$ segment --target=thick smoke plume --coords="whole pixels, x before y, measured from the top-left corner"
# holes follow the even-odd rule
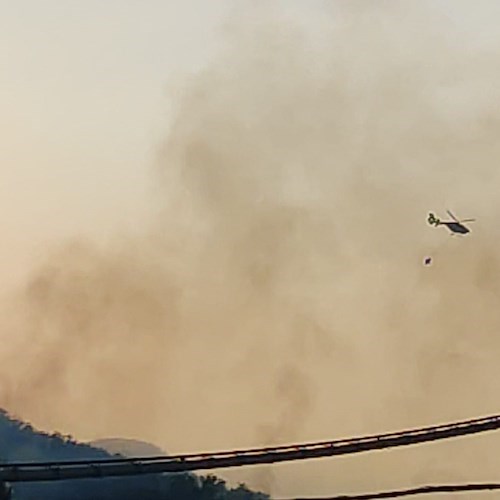
[[[228,48],[221,58],[178,93],[176,120],[160,153],[154,173],[163,208],[154,233],[103,247],[84,242],[64,246],[46,261],[6,308],[2,331],[0,404],[41,426],[89,438],[118,435],[151,440],[171,451],[195,451],[332,438],[431,424],[497,412],[500,344],[499,186],[500,130],[500,46],[481,48],[433,8],[421,3],[350,1],[324,4],[329,26],[316,35],[262,11],[228,31]],[[275,495],[307,495],[409,486],[422,482],[493,479],[497,470],[497,436],[489,436],[405,450],[273,468],[271,480],[266,470],[233,471],[230,477],[272,482]],[[428,210],[443,216],[447,207],[463,217],[477,217],[470,236],[451,238],[444,229],[425,225]],[[435,259],[432,267],[424,267],[421,260],[430,253]]]

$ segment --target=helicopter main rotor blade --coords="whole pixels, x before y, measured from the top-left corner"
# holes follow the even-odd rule
[[[475,219],[466,219],[459,222],[463,223],[474,222],[477,220]]]
[[[453,215],[451,211],[447,210],[448,215],[456,222],[459,223],[460,221]]]

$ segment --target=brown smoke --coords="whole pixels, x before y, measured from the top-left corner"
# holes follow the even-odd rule
[[[66,246],[43,264],[6,311],[0,366],[2,385],[0,404],[41,426],[91,438],[109,435],[149,439],[174,453],[339,437],[431,424],[497,412],[500,342],[500,260],[498,249],[500,126],[499,47],[487,51],[475,46],[436,11],[416,3],[339,1],[324,6],[330,25],[312,41],[308,33],[269,14],[255,24],[237,20],[224,56],[183,90],[173,128],[161,151],[155,173],[163,207],[154,234],[117,242],[113,248],[81,244]],[[497,470],[495,435],[405,450],[273,468],[273,491],[277,496],[322,494],[408,486],[426,481],[495,479]],[[428,210],[445,217],[445,208],[478,220],[467,237],[450,238],[445,229],[426,226]],[[252,470],[227,473],[230,478],[259,480]],[[427,253],[435,257],[432,267],[421,266]]]

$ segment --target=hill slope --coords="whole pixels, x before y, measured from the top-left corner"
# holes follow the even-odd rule
[[[165,474],[151,476],[76,480],[14,485],[13,500],[69,500],[139,500],[267,500],[269,496],[252,492],[242,485],[235,489],[229,489],[223,481],[213,476],[201,477],[191,474]],[[49,434],[38,431],[28,424],[12,417],[6,412],[0,409],[0,461],[7,462],[72,460],[79,459],[99,459],[108,458],[117,452],[124,455],[131,453],[137,455],[137,451],[147,451],[149,455],[161,451],[151,445],[139,441],[115,439],[97,441],[94,445],[80,443],[59,434]]]
[[[136,457],[148,457],[167,455],[165,451],[155,445],[139,440],[119,438],[108,438],[106,439],[101,439],[92,441],[88,444],[95,448],[101,449],[113,455],[114,454],[120,455],[131,458]]]

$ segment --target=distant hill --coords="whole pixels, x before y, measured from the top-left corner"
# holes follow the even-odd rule
[[[15,483],[13,500],[195,500],[268,500],[269,496],[251,491],[243,485],[230,490],[222,480],[210,475],[206,477],[180,473],[114,478],[72,480],[37,483]],[[29,424],[13,417],[0,408],[0,462],[13,462],[83,460],[110,458],[117,453],[125,456],[138,455],[142,456],[164,454],[164,451],[148,443],[135,440],[116,438],[104,439],[85,444],[77,442],[70,437],[56,433],[52,434],[38,431]]]
[[[164,456],[168,454],[165,451],[155,445],[139,440],[119,438],[108,438],[106,439],[101,439],[92,441],[89,443],[92,447],[104,450],[113,455],[121,455],[128,458],[139,457],[145,457]]]

